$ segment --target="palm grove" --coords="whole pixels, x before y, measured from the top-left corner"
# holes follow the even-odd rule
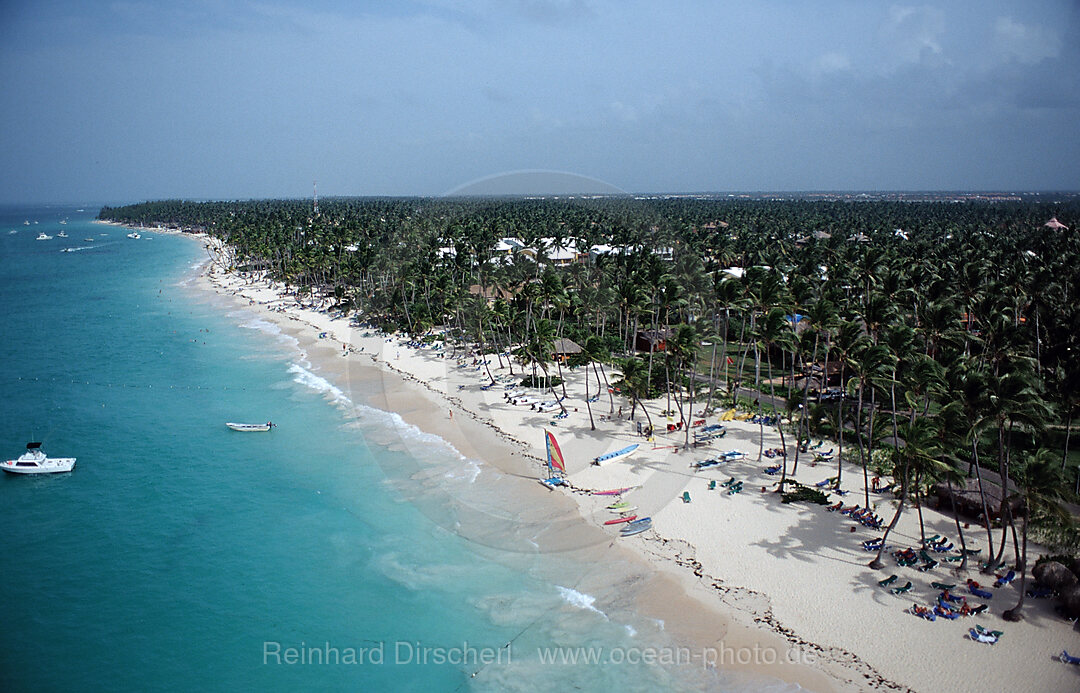
[[[907,508],[920,514],[931,488],[974,488],[981,505],[966,535],[959,514],[955,526],[963,547],[976,530],[990,557],[984,570],[1015,563],[1025,581],[1029,535],[1073,556],[1080,547],[1063,501],[1075,501],[1079,456],[1070,453],[1070,427],[1080,408],[1080,246],[1076,231],[1045,223],[1053,216],[1071,226],[1080,216],[1077,198],[1020,202],[887,202],[614,197],[593,199],[329,199],[316,215],[307,201],[155,202],[101,210],[100,218],[132,224],[204,230],[228,244],[236,268],[263,273],[302,295],[324,295],[363,322],[423,339],[473,344],[488,354],[513,353],[531,383],[558,388],[563,361],[552,357],[557,339],[569,339],[584,347],[567,364],[586,367],[586,378],[613,411],[615,388],[638,410],[643,399],[665,398],[660,407],[682,422],[742,396],[747,406],[778,409],[778,433],[796,443],[784,461],[779,491],[799,466],[799,447],[812,436],[835,438],[867,507],[872,475],[893,477],[896,509],[887,533]],[[634,348],[636,336],[665,335],[664,350]],[[567,250],[580,261],[555,263],[553,249]],[[499,250],[503,238],[519,239],[508,256]],[[840,390],[825,398],[817,391],[828,385]],[[1007,615],[1019,618],[1025,589],[1019,602]],[[681,444],[692,443],[685,426]],[[870,566],[881,567],[880,551]]]

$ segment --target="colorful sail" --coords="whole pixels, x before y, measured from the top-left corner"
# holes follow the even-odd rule
[[[550,431],[545,431],[548,465],[553,471],[557,470],[565,473],[566,469],[561,451],[553,435]]]

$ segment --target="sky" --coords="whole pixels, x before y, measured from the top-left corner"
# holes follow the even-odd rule
[[[842,0],[701,0],[402,0],[394,3],[357,0],[0,0],[0,202],[131,202],[161,198],[228,199],[308,197],[316,180],[320,195],[440,195],[512,174],[550,172],[629,192],[848,190],[1080,190],[1080,3],[1076,0],[951,0],[915,4]]]

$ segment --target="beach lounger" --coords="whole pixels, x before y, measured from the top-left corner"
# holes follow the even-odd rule
[[[985,599],[991,599],[994,595],[992,593],[974,586],[969,585],[968,589],[971,594],[978,597]]]
[[[960,618],[961,614],[955,612],[939,604],[934,610],[934,614],[950,620],[955,620]]]
[[[997,642],[998,638],[989,634],[980,633],[975,629],[969,629],[969,635],[971,639],[977,642],[985,643],[993,645]]]
[[[1069,655],[1067,651],[1063,650],[1059,656],[1059,660],[1064,663],[1075,665],[1080,665],[1080,657],[1074,656]]]
[[[976,631],[982,634],[987,634],[996,637],[1000,638],[1004,634],[1003,631],[993,630],[989,630],[978,624],[975,627]]]
[[[708,486],[708,490],[715,490],[717,485],[717,484],[716,480],[711,480]]]
[[[932,582],[931,585],[933,588],[945,591],[950,590],[955,588],[956,586],[955,584],[951,584],[936,582]]]
[[[773,475],[778,474],[781,470],[781,465],[776,465],[765,468],[764,472],[769,475]]]
[[[985,612],[988,608],[988,604],[982,604],[969,608],[969,614],[973,615],[977,615]]]
[[[934,611],[928,608],[913,604],[908,610],[908,612],[931,621],[936,621],[936,615]]]
[[[884,587],[888,587],[897,581],[898,577],[897,575],[892,575],[885,579],[878,582],[879,586]]]
[[[743,482],[739,481],[729,487],[728,495],[732,495],[735,494],[740,493],[743,488]]]
[[[1008,573],[1003,576],[999,576],[995,582],[994,587],[999,587],[1010,584],[1015,578],[1016,574],[1014,570],[1009,570]]]
[[[1026,595],[1027,597],[1036,599],[1043,598],[1047,598],[1053,595],[1053,590],[1044,587],[1036,588],[1033,587],[1027,590]]]
[[[825,509],[830,512],[834,512],[840,510],[843,506],[842,501],[832,505],[828,506],[827,505]]]
[[[909,580],[904,586],[896,588],[891,589],[890,592],[897,595],[907,593],[912,589],[912,584]]]
[[[684,491],[682,495],[682,499],[684,503],[690,503],[691,499],[690,495],[688,491]]]
[[[736,482],[735,476],[726,481],[721,484],[722,487],[729,487]]]

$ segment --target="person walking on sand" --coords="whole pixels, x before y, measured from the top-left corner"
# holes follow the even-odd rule
[[[451,408],[449,411],[449,418],[452,422],[453,418],[453,412]]]

